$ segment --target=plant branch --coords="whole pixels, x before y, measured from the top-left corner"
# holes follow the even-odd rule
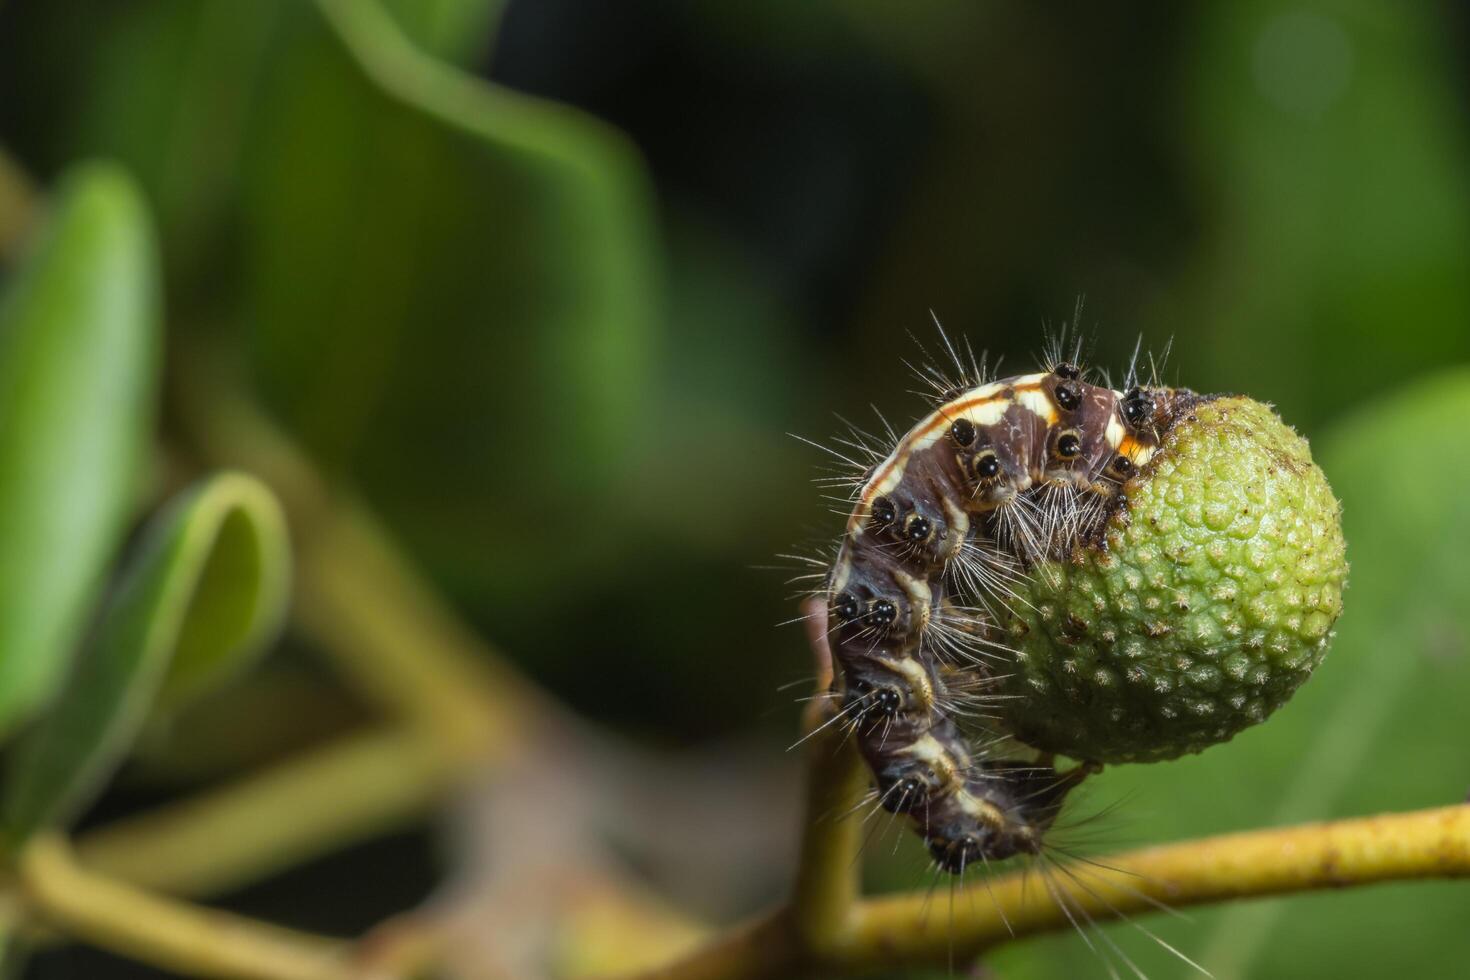
[[[550,723],[539,706],[546,700],[484,647],[441,602],[365,510],[344,501],[331,519],[310,529],[298,555],[295,624],[333,658],[339,668],[365,692],[419,729],[436,734],[446,752],[460,759],[477,762],[503,761],[516,753],[535,726]]]
[[[793,925],[789,907],[725,931],[686,957],[666,966],[635,974],[626,980],[749,980],[753,978],[781,978],[804,975],[800,971],[805,961],[802,943]]]
[[[206,896],[241,887],[315,856],[403,825],[435,806],[456,774],[435,745],[415,732],[392,730],[350,736],[227,786],[96,830],[82,837],[77,846],[78,859],[91,871],[175,895]]]
[[[1157,911],[1159,904],[1183,907],[1237,899],[1366,885],[1386,881],[1470,876],[1470,805],[1457,806],[1240,833],[1138,850],[1102,859],[1078,879],[1061,876],[1052,883],[1076,910],[1103,919]],[[1018,872],[986,886],[969,886],[974,902],[957,900],[953,925],[925,912],[921,895],[871,900],[862,906],[848,945],[834,962],[850,968],[888,963],[945,962],[952,944],[955,955],[968,958],[1014,937],[1071,928],[1070,921],[1049,894]],[[1010,927],[998,914],[1004,908]]]
[[[33,841],[20,855],[18,873],[27,908],[48,924],[65,931],[69,935],[163,969],[194,976],[259,980],[348,980],[362,974],[348,963],[343,944],[172,900],[97,875],[78,865],[64,839],[45,835]]]
[[[849,818],[868,791],[868,776],[853,740],[846,729],[836,723],[829,692],[833,675],[832,657],[826,636],[826,603],[813,597],[802,604],[805,629],[815,662],[816,687],[802,723],[810,765],[798,868],[793,893],[791,922],[806,948],[822,949],[845,934],[860,890],[860,854],[862,823]]]
[[[750,950],[750,927],[727,934],[685,960],[641,977],[662,980],[751,980],[783,976],[799,966],[826,975],[853,975],[877,969],[940,965],[954,957],[967,960],[1014,938],[1073,928],[1072,921],[1053,895],[1064,896],[1073,916],[1103,920],[1157,911],[1161,904],[1177,908],[1231,900],[1366,885],[1385,881],[1470,877],[1470,804],[1236,834],[1138,850],[1101,859],[1076,878],[1059,875],[1047,890],[1022,871],[967,886],[956,895],[953,916],[934,916],[926,893],[868,899],[854,908],[850,927],[822,950],[804,947],[796,930],[779,927],[788,912],[776,913],[759,925],[758,955]]]

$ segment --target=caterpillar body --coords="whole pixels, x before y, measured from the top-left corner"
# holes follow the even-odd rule
[[[1050,756],[1026,751],[983,713],[997,702],[993,690],[1020,653],[1005,646],[998,613],[1015,597],[1014,583],[1022,576],[1045,573],[1038,564],[1065,560],[1076,548],[1105,547],[1104,527],[1127,506],[1129,482],[1147,467],[1172,423],[1202,400],[1190,390],[1128,384],[1123,391],[1088,383],[1078,365],[1067,360],[1038,373],[987,381],[978,376],[941,396],[939,405],[907,432],[862,479],[826,587],[829,633],[837,671],[833,693],[871,771],[882,808],[908,816],[940,868],[958,874],[973,864],[1038,852],[1068,793],[1098,766],[1085,761],[1062,773]]]

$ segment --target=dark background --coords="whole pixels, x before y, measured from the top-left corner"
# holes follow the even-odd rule
[[[388,4],[424,50],[508,89],[580,107],[608,128],[511,115],[509,141],[483,140],[389,95],[363,75],[311,5],[285,2],[0,2],[0,145],[42,185],[79,157],[119,157],[143,180],[163,225],[171,337],[223,345],[244,358],[266,403],[325,466],[362,490],[461,610],[519,664],[580,711],[655,749],[729,745],[777,760],[796,725],[793,692],[780,689],[807,672],[792,599],[779,554],[825,544],[841,525],[810,481],[824,459],[788,432],[823,440],[841,429],[834,412],[874,429],[871,402],[901,429],[923,409],[907,364],[937,342],[930,315],[1017,374],[1031,369],[1047,335],[1075,316],[1091,363],[1120,371],[1137,342],[1167,356],[1165,381],[1266,399],[1314,441],[1351,445],[1345,421],[1429,373],[1470,360],[1470,20],[1460,4],[1285,3],[1089,5],[528,0]],[[1432,670],[1353,615],[1356,579],[1336,656],[1282,718],[1203,758],[1107,774],[1092,804],[1119,801],[1102,842],[1117,844],[1458,799],[1470,785],[1462,730],[1428,723],[1420,692],[1470,693],[1461,611],[1426,626],[1451,653]],[[1468,954],[1464,886],[1432,885],[1254,904],[1159,928],[1220,976],[1449,975]],[[444,857],[429,827],[237,896],[239,907],[305,927],[354,932],[426,894]],[[1099,969],[1075,939],[1021,943],[991,963],[1007,979]],[[69,951],[36,960],[35,976],[104,975],[93,954]],[[1154,977],[1186,972],[1125,926],[1113,933]],[[919,855],[903,849],[874,872],[889,887],[927,881]],[[138,777],[105,800],[99,819],[170,792]],[[1354,667],[1353,656],[1405,658],[1393,683]],[[1365,568],[1352,521],[1371,522],[1323,461],[1348,503],[1350,558]],[[313,676],[311,650],[286,648],[276,669]],[[1427,451],[1422,475],[1433,482],[1437,454],[1465,454],[1463,442]],[[1463,562],[1442,578],[1465,595]]]

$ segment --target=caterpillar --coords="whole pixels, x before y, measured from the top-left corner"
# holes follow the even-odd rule
[[[1075,349],[1069,359],[1056,356],[1039,372],[989,380],[972,355],[967,370],[947,338],[943,340],[962,377],[956,384],[929,369],[939,402],[855,482],[855,499],[835,558],[824,578],[828,628],[836,669],[832,696],[872,775],[878,805],[893,814],[905,814],[940,869],[958,875],[971,865],[1039,852],[1069,793],[1101,765],[1084,759],[1064,773],[1049,754],[1025,751],[985,714],[1019,653],[1006,645],[996,613],[1017,597],[1016,582],[1082,547],[1106,547],[1104,528],[1128,503],[1127,482],[1146,467],[1173,424],[1202,400],[1188,389],[1138,384],[1132,368],[1122,390],[1089,382]]]

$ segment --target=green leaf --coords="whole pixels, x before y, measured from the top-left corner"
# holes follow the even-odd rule
[[[37,6],[27,42],[16,44],[18,76],[79,94],[48,119],[46,159],[103,149],[128,161],[159,208],[181,378],[189,378],[189,340],[248,347],[252,380],[264,404],[322,468],[359,488],[455,600],[486,611],[548,609],[571,580],[606,577],[647,534],[647,514],[662,518],[649,486],[668,499],[694,499],[669,485],[690,466],[651,476],[668,458],[659,388],[667,378],[664,255],[651,183],[631,139],[587,113],[497,85],[459,66],[482,63],[498,21],[498,0],[402,0],[325,3],[170,0],[98,8],[80,0]],[[591,493],[603,516],[591,522],[546,521],[537,514],[586,510]],[[33,39],[64,39],[70,72]],[[768,364],[770,354],[742,351],[740,357]]]
[[[131,179],[113,166],[94,164],[76,169],[58,186],[53,212],[9,286],[0,309],[0,737],[52,694],[88,619],[106,570],[134,508],[152,425],[159,339],[155,246],[147,210]]]
[[[280,628],[287,603],[289,568],[287,537],[283,515],[272,493],[254,477],[225,472],[185,492],[154,518],[105,610],[98,627],[59,703],[17,747],[3,797],[3,822],[11,843],[18,842],[42,825],[66,821],[85,806],[126,753],[153,706],[171,708],[206,691],[262,651]]]
[[[244,291],[257,379],[267,403],[324,466],[347,471],[434,566],[477,579],[483,594],[533,602],[566,581],[570,567],[618,560],[614,519],[575,530],[533,520],[484,518],[581,506],[588,486],[617,487],[645,419],[663,295],[652,196],[638,153],[626,136],[585,113],[484,81],[428,54],[376,0],[322,0],[317,18],[292,17],[273,50],[260,97],[271,109],[255,132],[248,169]],[[343,343],[343,323],[351,323],[352,342]]]
[[[450,62],[468,67],[487,54],[490,38],[503,13],[506,0],[386,0],[385,7],[395,18],[405,33],[426,52]]]

